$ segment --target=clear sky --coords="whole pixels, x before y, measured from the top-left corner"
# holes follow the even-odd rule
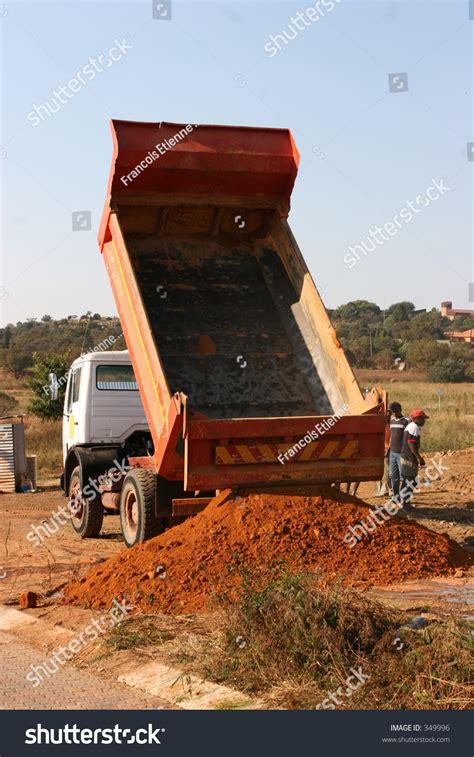
[[[411,300],[419,307],[431,307],[448,298],[458,307],[468,307],[468,283],[474,281],[472,243],[474,148],[468,160],[468,142],[474,142],[472,119],[472,32],[468,0],[379,2],[320,0],[317,11],[315,2],[172,2],[170,21],[168,3],[162,1],[163,20],[152,18],[152,2],[6,2],[0,9],[3,43],[1,166],[3,171],[3,263],[0,279],[1,324],[49,314],[56,318],[91,311],[111,316],[116,311],[96,239],[111,159],[110,117],[135,120],[291,127],[302,159],[292,199],[290,223],[326,305],[332,308],[351,299],[369,299],[384,307],[399,300]],[[87,79],[57,110],[33,126],[32,108],[45,103],[84,67],[123,39],[129,48],[118,61]],[[91,211],[92,230],[72,231],[72,211]],[[370,252],[350,266],[345,255],[363,239]],[[375,244],[368,232],[389,223],[391,228]],[[292,39],[275,49],[269,38],[285,31]],[[434,179],[443,189],[436,199],[425,199]],[[397,215],[409,200],[413,203],[411,217]],[[389,92],[389,74],[406,74],[395,79]]]

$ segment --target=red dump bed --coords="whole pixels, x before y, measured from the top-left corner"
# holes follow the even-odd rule
[[[154,458],[140,463],[153,466],[164,478],[183,481],[186,490],[206,490],[237,485],[378,479],[383,473],[385,395],[378,389],[363,397],[286,220],[299,157],[290,130],[237,127],[113,121],[114,156],[99,238],[155,446]]]

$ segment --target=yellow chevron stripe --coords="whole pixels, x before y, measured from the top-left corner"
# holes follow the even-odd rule
[[[278,458],[278,454],[273,451],[267,444],[263,444],[258,445],[258,449],[262,455],[263,459],[270,462],[276,461]]]
[[[228,451],[225,446],[217,446],[216,449],[216,462],[224,464],[234,464],[234,460]]]
[[[347,444],[346,448],[345,448],[341,457],[346,458],[346,459],[352,457],[353,454],[358,451],[358,440],[352,440],[347,443]]]
[[[298,461],[299,460],[303,461],[310,460],[312,455],[313,454],[315,449],[314,444],[316,443],[312,442],[307,444],[307,445],[303,451],[298,457]]]
[[[243,460],[247,463],[253,463],[257,462],[254,456],[247,445],[239,445],[235,447],[237,451]]]
[[[236,464],[251,463],[255,464],[267,462],[277,462],[279,450],[283,453],[295,446],[290,443],[275,445],[275,450],[268,444],[262,444],[255,445],[261,456],[260,461],[257,457],[251,450],[249,445],[236,445],[235,448],[237,454],[234,460],[228,446],[217,446],[215,453],[216,464]],[[328,440],[323,448],[317,457],[313,457],[315,450],[315,443],[311,441],[300,453],[293,456],[295,462],[301,461],[322,460],[329,459],[339,444],[341,440]],[[349,459],[358,451],[359,445],[358,439],[348,441],[342,451],[336,459]],[[290,462],[291,458],[286,461]]]
[[[321,452],[319,456],[320,458],[325,459],[330,458],[332,454],[338,445],[340,443],[337,441],[328,441],[326,445]]]

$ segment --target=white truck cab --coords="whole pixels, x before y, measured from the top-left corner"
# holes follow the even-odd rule
[[[131,470],[130,458],[153,456],[153,444],[128,351],[109,351],[84,354],[75,360],[64,378],[59,380],[55,374],[50,374],[50,397],[56,399],[61,381],[67,380],[64,403],[62,436],[63,458],[62,488],[69,499],[72,527],[83,538],[99,536],[105,514],[120,514],[122,531],[127,547],[142,541],[163,529],[163,520],[156,517],[154,494],[148,498],[146,511],[142,511],[138,506],[133,487],[146,472]]]
[[[66,461],[69,451],[77,445],[98,445],[115,443],[122,444],[136,431],[149,431],[128,350],[85,354],[74,361],[69,372],[65,397],[63,420],[63,462]]]

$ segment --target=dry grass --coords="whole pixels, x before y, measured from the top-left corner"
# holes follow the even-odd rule
[[[0,370],[0,414],[23,414],[25,418],[25,430],[26,450],[28,455],[37,455],[38,461],[38,477],[40,482],[52,479],[58,479],[62,471],[62,420],[43,421],[37,417],[28,413],[28,407],[33,397],[33,392],[29,386],[27,379],[15,379],[13,375],[4,370]],[[8,397],[12,399],[8,403]]]
[[[422,449],[428,452],[462,449],[474,445],[474,383],[454,383],[436,384],[421,380],[421,374],[406,374],[384,371],[358,371],[357,376],[361,387],[370,386],[380,382],[389,394],[389,401],[399,401],[405,413],[416,407],[422,407],[430,416],[422,432]],[[439,401],[437,392],[440,388],[444,392]]]
[[[42,481],[52,479],[58,479],[62,472],[62,421],[44,421],[34,416],[30,415],[25,418],[25,434],[27,454],[33,454],[37,455],[38,472],[38,478]]]
[[[115,626],[113,630],[104,639],[105,648],[111,648],[115,651],[130,649],[135,650],[151,646],[156,647],[175,637],[175,633],[171,631],[158,628],[155,618],[144,616],[146,617],[130,618]]]
[[[3,396],[0,411],[0,415],[25,413],[29,403],[33,397],[33,393],[26,378],[21,379],[17,379],[10,373],[4,370],[0,369],[0,392]],[[10,398],[10,404],[6,399]]]
[[[360,594],[342,589],[339,585],[315,581],[314,576],[295,574],[281,567],[272,571],[262,580],[262,574],[245,576],[240,600],[225,610],[224,630],[220,644],[203,646],[202,672],[217,681],[231,685],[249,694],[263,697],[268,706],[292,709],[313,709],[341,686],[345,693],[351,669],[361,670],[370,678],[349,696],[341,695],[341,709],[465,709],[470,706],[472,691],[469,687],[472,676],[472,641],[467,624],[457,621],[435,622],[420,631],[400,627],[406,620],[399,612],[390,610]]]
[[[415,407],[422,407],[430,416],[422,431],[422,443],[424,451],[438,451],[462,449],[474,445],[474,384],[433,384],[422,382],[415,382],[405,384],[399,383],[389,389],[391,399],[399,401],[406,412]],[[439,399],[436,393],[437,389],[443,389],[443,396]]]

